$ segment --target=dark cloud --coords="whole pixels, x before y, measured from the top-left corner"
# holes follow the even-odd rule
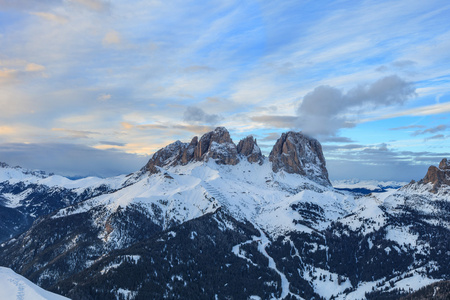
[[[216,114],[208,114],[202,109],[197,107],[192,106],[188,107],[187,107],[184,113],[184,121],[189,122],[203,123],[212,125],[217,124],[221,119],[222,121],[222,117]]]
[[[377,107],[403,104],[409,98],[415,95],[415,89],[411,83],[407,82],[395,75],[382,78],[376,81],[371,84],[359,85],[346,92],[331,86],[319,86],[305,96],[298,109],[297,127],[301,128],[305,133],[313,135],[335,136],[339,129],[344,128],[349,128],[355,126],[355,120],[348,117],[349,112],[357,116],[358,112],[368,109]]]
[[[71,144],[58,144],[54,143],[42,144],[30,144],[10,143],[8,144],[0,144],[0,160],[11,165],[17,165],[29,169],[37,169],[57,174],[71,177],[90,176],[108,177],[123,174],[127,174],[139,170],[147,161],[148,157],[131,154],[115,150],[101,150],[86,146]]]
[[[106,145],[117,146],[121,147],[127,145],[124,143],[109,141],[99,141],[98,143],[102,145]]]
[[[389,66],[383,65],[376,68],[375,71],[382,72],[386,72],[393,69],[400,71],[403,71],[412,67],[417,63],[411,60],[397,60],[399,61],[395,61],[389,64]]]
[[[404,126],[392,128],[388,129],[391,130],[401,130],[410,129],[419,128],[423,128],[426,126],[420,125],[407,125],[409,126]]]
[[[394,67],[401,69],[407,68],[415,65],[417,63],[411,60],[397,60],[399,61],[395,61],[390,64]]]
[[[447,137],[442,134],[437,134],[439,135],[436,135],[426,138],[425,141],[430,140],[440,139],[444,139]]]
[[[446,125],[438,125],[438,126],[431,128],[423,130],[417,130],[413,133],[411,134],[414,136],[426,134],[431,134],[442,131],[444,131],[449,127]]]
[[[389,68],[387,66],[383,65],[378,67],[374,70],[376,71],[379,72],[385,72],[389,70]]]

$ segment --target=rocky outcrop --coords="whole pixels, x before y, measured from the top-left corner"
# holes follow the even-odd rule
[[[191,141],[189,145],[185,148],[182,154],[180,161],[182,165],[186,165],[188,163],[193,160],[195,150],[198,144],[198,138],[196,135]]]
[[[247,137],[238,142],[237,149],[237,151],[239,155],[246,157],[249,162],[252,163],[257,163],[261,164],[263,163],[263,159],[261,151],[258,145],[257,144],[256,139],[253,138],[253,136],[247,136]]]
[[[214,159],[217,164],[230,165],[234,165],[239,162],[237,150],[236,146],[231,139],[228,131],[223,127],[218,127],[215,130],[205,134],[198,141],[198,137],[194,137],[189,144],[177,141],[157,151],[151,158],[148,163],[144,166],[143,170],[151,173],[152,174],[159,173],[158,167],[163,167],[181,165],[185,165],[194,161],[207,161],[210,159]]]
[[[236,146],[231,139],[229,133],[226,128],[222,127],[217,127],[214,131],[207,133],[203,135],[195,148],[193,160],[198,161],[207,161],[211,158],[215,160],[217,164],[230,165],[236,165],[239,161],[237,155],[237,151]]]
[[[161,167],[173,165],[176,165],[184,153],[188,144],[177,141],[159,150],[155,153],[153,155],[146,165],[142,168],[152,174],[159,173],[159,169],[156,167]]]
[[[294,173],[302,175],[316,182],[327,186],[331,185],[328,176],[325,159],[323,155],[321,144],[315,139],[309,137],[299,132],[291,132],[283,133],[274,146],[269,156],[269,161],[272,162],[272,168],[274,172],[278,172],[282,170],[288,173]]]
[[[426,184],[431,183],[433,187],[431,191],[436,194],[438,190],[442,185],[446,185],[450,186],[450,162],[445,158],[440,162],[439,167],[434,166],[430,166],[428,169],[426,176],[421,180],[421,183]]]

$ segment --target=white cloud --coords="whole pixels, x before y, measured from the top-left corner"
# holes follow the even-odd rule
[[[111,97],[111,94],[103,94],[99,95],[97,99],[100,101],[106,101],[110,99],[111,99],[112,95]]]
[[[33,63],[28,63],[25,68],[25,71],[29,72],[33,72],[44,71],[45,69],[45,67],[41,65]]]
[[[37,16],[46,20],[49,21],[55,22],[60,24],[64,24],[68,22],[68,19],[62,16],[51,13],[45,12],[32,12],[29,14]]]
[[[118,32],[113,30],[111,30],[104,36],[102,41],[103,45],[112,45],[116,44],[116,45],[121,43],[121,38]]]

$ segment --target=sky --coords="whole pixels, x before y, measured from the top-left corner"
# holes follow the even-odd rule
[[[32,169],[39,169],[67,176],[113,176],[139,170],[156,150],[176,140],[187,142],[219,126],[226,126],[235,142],[253,134],[266,156],[283,131],[300,131],[321,141],[331,179],[366,179],[408,181],[422,179],[430,165],[437,165],[442,158],[450,156],[450,4],[447,0],[349,1],[261,1],[55,0],[0,0],[0,161]]]

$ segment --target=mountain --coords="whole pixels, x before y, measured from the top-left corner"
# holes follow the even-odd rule
[[[49,292],[37,286],[27,279],[17,274],[10,269],[2,267],[0,267],[0,299],[10,299],[33,300],[63,300],[68,298]]]
[[[198,138],[194,137],[190,143],[175,142],[156,152],[141,170],[112,184],[109,191],[57,210],[36,220],[29,230],[0,245],[0,265],[7,266],[45,288],[74,299],[148,299],[159,298],[182,299],[190,298],[205,299],[356,299],[397,298],[426,285],[449,278],[450,220],[449,186],[443,181],[435,190],[433,183],[423,180],[395,190],[365,196],[335,189],[330,184],[325,160],[319,142],[301,133],[289,132],[282,135],[273,148],[269,157],[262,156],[254,137],[247,137],[235,145],[226,129],[220,127]]]
[[[333,180],[332,184],[334,188],[343,191],[348,191],[361,194],[367,195],[371,193],[380,193],[398,189],[407,184],[407,182],[385,181],[367,180],[349,179],[351,180]]]
[[[0,163],[0,243],[30,228],[33,221],[41,216],[45,216],[56,210],[82,201],[101,194],[112,192],[126,185],[131,179],[126,176],[120,176],[113,178],[103,179],[91,177],[75,180],[52,174],[47,174],[42,171],[32,171],[17,167],[11,167],[5,163]]]

